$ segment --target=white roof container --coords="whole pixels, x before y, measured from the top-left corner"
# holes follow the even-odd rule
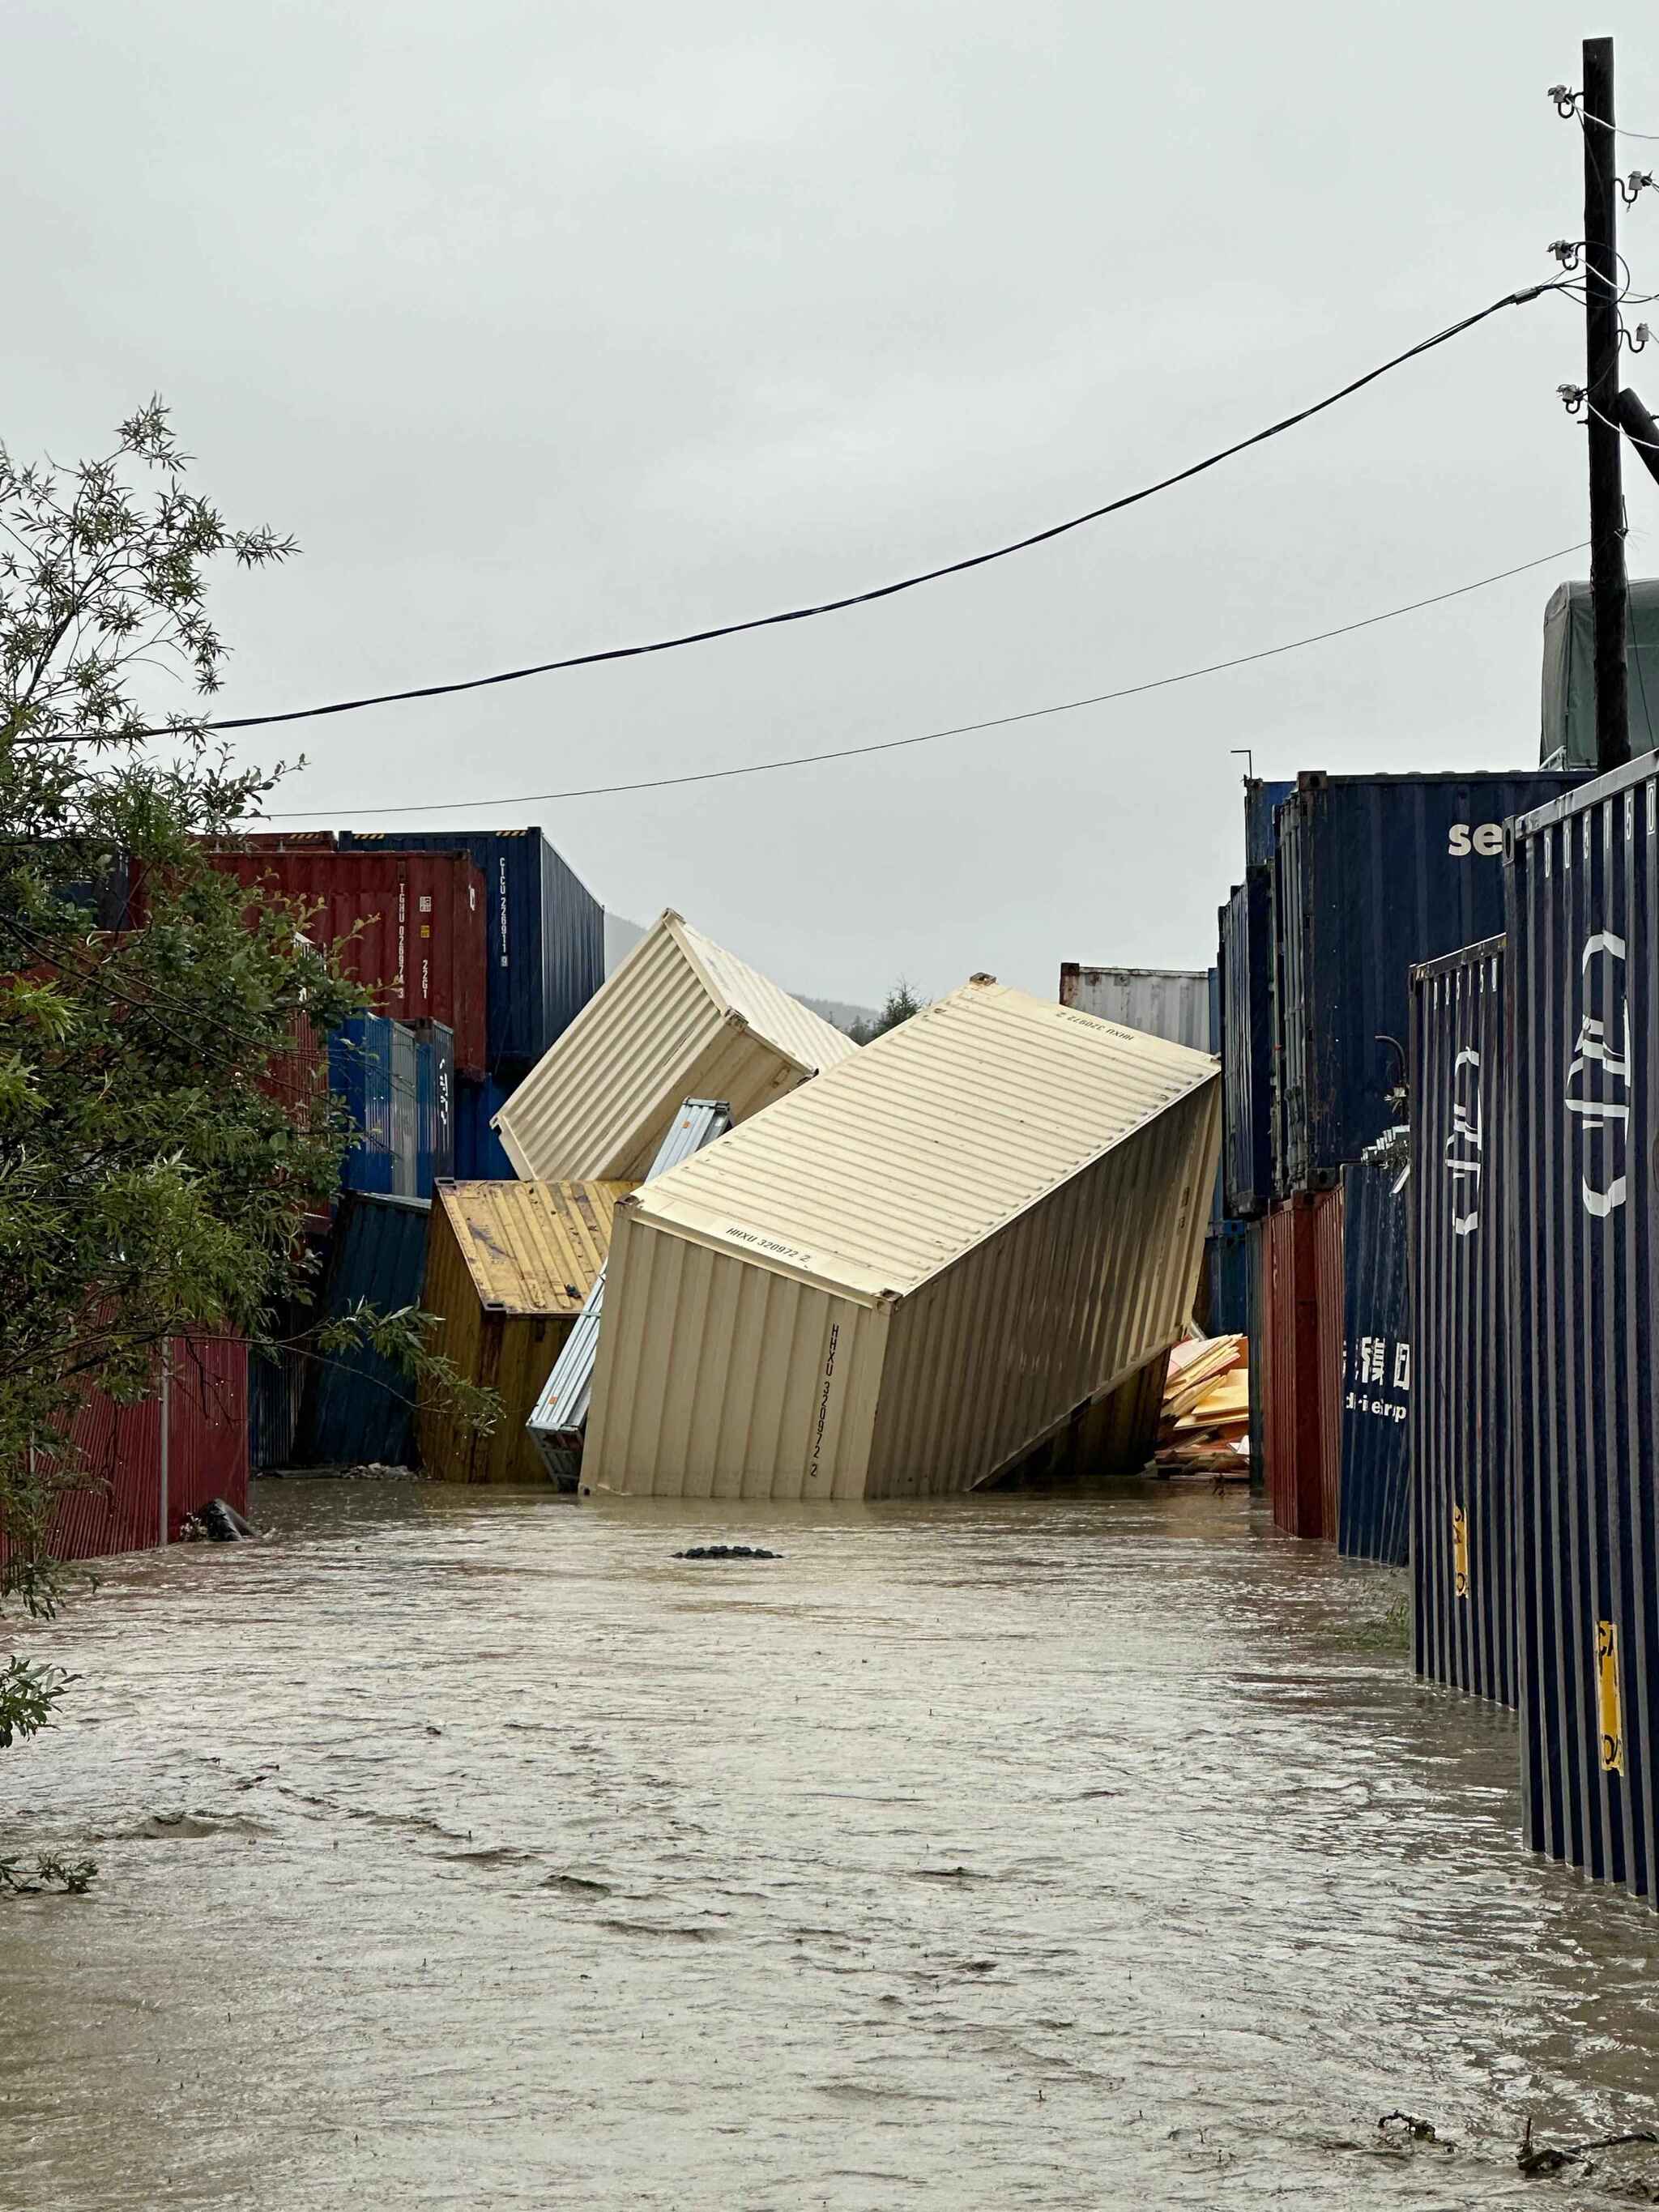
[[[969,1489],[994,1476],[1175,1342],[1192,1307],[1218,1146],[1218,1071],[1213,1059],[977,977],[618,1206],[581,1486],[640,1495],[849,1499]]]
[[[518,1175],[532,1180],[642,1180],[670,1125],[688,1096],[728,1101],[734,1121],[744,1121],[820,1071],[858,1052],[852,1040],[670,909],[659,917],[530,1073],[494,1121]]]

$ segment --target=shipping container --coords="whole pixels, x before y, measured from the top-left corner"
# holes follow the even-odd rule
[[[1223,1205],[1228,1218],[1242,1221],[1259,1218],[1273,1200],[1272,1098],[1273,1095],[1272,872],[1266,866],[1251,868],[1219,912],[1219,976],[1224,1078]]]
[[[1277,810],[1297,789],[1293,781],[1245,780],[1245,859],[1247,869],[1271,864],[1277,848]]]
[[[582,1487],[662,1495],[840,1499],[971,1489],[1006,1472],[1176,1342],[1192,1309],[1218,1141],[1218,1073],[1212,1058],[1012,990],[980,975],[640,1191],[618,1211],[582,1475]]]
[[[435,1181],[453,1178],[455,1173],[456,1128],[455,1078],[453,1030],[437,1022],[411,1024],[415,1041],[416,1127],[415,1193],[418,1196],[430,1199]]]
[[[380,1016],[352,1016],[329,1039],[329,1085],[343,1107],[356,1133],[342,1165],[342,1187],[366,1193],[416,1197],[417,1113],[415,1040],[409,1027]]]
[[[1581,580],[1559,585],[1547,604],[1544,618],[1540,761],[1553,766],[1593,771],[1597,763],[1594,665],[1594,614],[1589,582]],[[1659,749],[1659,580],[1631,578],[1626,586],[1625,635],[1628,684],[1629,744],[1633,757]]]
[[[422,1389],[420,1431],[422,1461],[428,1472],[452,1482],[539,1484],[547,1479],[542,1458],[526,1425],[554,1364],[610,1251],[617,1204],[636,1187],[626,1181],[519,1182],[441,1184],[434,1198],[422,1303],[437,1321],[429,1347],[449,1360],[467,1381],[499,1393],[503,1408],[494,1430],[483,1434],[453,1413],[432,1389]]]
[[[1249,1443],[1251,1482],[1265,1483],[1267,1465],[1265,1439],[1267,1308],[1264,1277],[1266,1261],[1267,1226],[1265,1219],[1246,1224],[1243,1238],[1247,1255],[1244,1262],[1249,1286],[1248,1378],[1249,1405]]]
[[[1407,1561],[1410,1528],[1413,1352],[1408,1285],[1408,1166],[1404,1131],[1342,1171],[1342,1224],[1344,1273],[1343,1370],[1340,1387],[1338,1549],[1345,1556],[1401,1566]]]
[[[458,1077],[455,1093],[456,1109],[454,1178],[459,1181],[514,1181],[518,1173],[501,1141],[494,1120],[513,1095],[512,1087],[497,1081],[472,1082]]]
[[[1523,1801],[1534,1844],[1592,1875],[1653,1897],[1659,1685],[1659,1563],[1656,1559],[1656,1212],[1659,1189],[1659,762],[1649,756],[1516,824],[1507,870],[1509,1293],[1514,1315],[1511,1439],[1516,1486]]]
[[[157,1363],[154,1393],[135,1404],[118,1404],[100,1390],[88,1388],[65,1425],[70,1447],[54,1471],[79,1486],[64,1489],[54,1510],[48,1544],[54,1559],[79,1562],[178,1540],[185,1518],[217,1497],[246,1515],[248,1477],[248,1358],[246,1344],[234,1336],[192,1336],[173,1340]]]
[[[1512,1707],[1516,1702],[1516,1525],[1510,1390],[1512,1298],[1510,1274],[1509,1180],[1504,1155],[1507,1085],[1504,939],[1495,938],[1413,970],[1410,1048],[1412,1151],[1410,1334],[1413,1370],[1410,1410],[1414,1669],[1425,1679]]]
[[[1397,1119],[1403,1100],[1409,969],[1502,929],[1504,823],[1560,795],[1574,779],[1539,771],[1528,774],[1453,774],[1352,776],[1306,773],[1278,812],[1279,849],[1274,865],[1280,995],[1278,1024],[1280,1128],[1275,1186],[1281,1195],[1328,1186]]]
[[[272,1352],[250,1351],[248,1377],[248,1455],[250,1472],[255,1474],[295,1465],[296,1437],[306,1373],[306,1362],[301,1352],[285,1347]]]
[[[1170,1358],[1167,1350],[1158,1355],[1115,1390],[1080,1407],[1062,1428],[997,1480],[996,1486],[1040,1486],[1133,1474],[1146,1468],[1157,1449]]]
[[[688,1097],[720,1097],[741,1123],[827,1067],[858,1053],[851,1039],[670,911],[665,912],[514,1093],[495,1122],[517,1173],[538,1180],[643,1179],[674,1116]]]
[[[1060,969],[1059,1003],[1198,1051],[1218,1049],[1212,1034],[1209,971],[1089,966],[1064,962]]]
[[[1212,1229],[1206,1242],[1206,1270],[1207,1277],[1207,1302],[1205,1326],[1207,1334],[1249,1334],[1253,1300],[1250,1276],[1254,1255],[1245,1224],[1231,1224],[1218,1231]]]
[[[368,1346],[326,1352],[309,1346],[294,1456],[298,1466],[413,1465],[415,1385],[403,1368]],[[430,1204],[422,1200],[351,1191],[342,1197],[319,1291],[314,1322],[339,1320],[362,1304],[383,1317],[420,1304]]]
[[[508,1082],[535,1064],[600,988],[605,975],[604,910],[538,827],[490,830],[341,832],[341,850],[465,851],[483,874],[486,891],[488,978],[487,1066],[465,1066],[468,1075],[489,1075]]]
[[[309,849],[215,853],[213,866],[267,897],[295,900],[307,910],[307,932],[323,942],[338,942],[342,970],[374,993],[375,1012],[404,1023],[432,1019],[453,1028],[457,1069],[477,1077],[485,1073],[485,888],[483,878],[465,853],[430,850],[405,854]]]
[[[532,1410],[526,1426],[550,1476],[562,1486],[574,1486],[589,1407],[603,1315],[605,1269],[598,1272]],[[725,1135],[732,1126],[732,1113],[726,1101],[686,1099],[660,1146],[645,1181],[651,1182]]]
[[[1336,1534],[1340,1443],[1339,1414],[1342,1308],[1341,1199],[1340,1191],[1291,1199],[1275,1206],[1262,1224],[1260,1303],[1261,1437],[1264,1472],[1275,1524],[1290,1535],[1334,1540]]]

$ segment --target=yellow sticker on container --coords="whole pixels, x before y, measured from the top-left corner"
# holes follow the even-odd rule
[[[1601,1737],[1601,1763],[1603,1771],[1624,1774],[1625,1767],[1618,1653],[1618,1633],[1614,1623],[1603,1620],[1597,1622],[1597,1663],[1599,1712]]]
[[[1452,1510],[1454,1555],[1455,1593],[1460,1598],[1468,1598],[1469,1591],[1468,1534],[1467,1522],[1464,1509],[1455,1504]]]

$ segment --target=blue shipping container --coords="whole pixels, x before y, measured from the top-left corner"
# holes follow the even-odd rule
[[[1254,1254],[1248,1231],[1243,1224],[1226,1224],[1206,1238],[1206,1258],[1208,1278],[1208,1334],[1249,1334],[1253,1299],[1251,1278]]]
[[[1297,789],[1294,781],[1247,780],[1245,785],[1245,856],[1247,867],[1265,866],[1273,860],[1277,843],[1276,810]]]
[[[1281,1195],[1326,1188],[1396,1120],[1404,1093],[1410,968],[1501,932],[1504,921],[1504,823],[1559,797],[1582,778],[1534,773],[1339,776],[1305,773],[1277,815],[1275,949],[1279,971],[1276,1189]]]
[[[493,1081],[479,1084],[463,1079],[457,1083],[454,1177],[463,1181],[514,1181],[518,1175],[491,1122],[512,1094],[512,1086]]]
[[[1408,1556],[1411,1492],[1409,1415],[1412,1401],[1413,1363],[1407,1278],[1409,1179],[1402,1138],[1399,1161],[1372,1158],[1343,1170],[1344,1332],[1341,1391],[1338,1549],[1343,1555],[1403,1566]]]
[[[1504,1154],[1506,1109],[1504,940],[1494,939],[1413,970],[1410,1054],[1413,1392],[1411,1421],[1413,1668],[1421,1677],[1510,1706],[1516,1703],[1516,1529],[1510,1437],[1509,1345],[1513,1318],[1509,1273],[1508,1174]]]
[[[329,1087],[341,1100],[362,1139],[347,1153],[342,1170],[343,1188],[412,1198],[417,1194],[417,1077],[416,1041],[410,1028],[383,1016],[352,1016],[329,1041]]]
[[[415,1384],[401,1369],[367,1347],[308,1358],[295,1445],[294,1464],[304,1467],[413,1464]],[[319,1293],[317,1319],[323,1322],[346,1315],[361,1302],[384,1316],[419,1304],[423,1278],[430,1203],[425,1200],[350,1192],[342,1198]]]
[[[1224,1211],[1233,1220],[1255,1219],[1265,1214],[1272,1200],[1272,1104],[1271,870],[1255,866],[1220,910],[1219,988],[1222,1024],[1223,1093],[1222,1181]]]
[[[1659,760],[1649,755],[1516,826],[1508,870],[1510,1304],[1512,1311],[1511,1440],[1516,1488],[1522,1796],[1531,1843],[1557,1858],[1659,1902],[1655,1859],[1659,1843],[1659,1385],[1654,1325],[1659,1214]]]
[[[415,1040],[416,1116],[416,1196],[430,1199],[435,1179],[453,1177],[455,1172],[456,1091],[453,1030],[438,1023],[410,1024]]]
[[[492,1076],[520,1075],[534,1065],[605,981],[603,909],[538,828],[493,831],[340,832],[341,850],[466,851],[485,877],[487,921],[487,1054]]]

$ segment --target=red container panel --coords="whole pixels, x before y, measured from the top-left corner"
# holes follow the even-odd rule
[[[65,1492],[58,1504],[49,1546],[55,1558],[77,1561],[154,1547],[161,1540],[161,1395],[157,1392],[136,1405],[119,1406],[98,1389],[88,1389],[69,1428],[77,1463],[91,1480],[90,1486]],[[168,1390],[167,1541],[178,1540],[185,1517],[216,1497],[246,1514],[248,1478],[248,1352],[243,1340],[228,1338],[177,1339],[171,1344]]]
[[[1337,1525],[1343,1296],[1340,1194],[1328,1193],[1287,1200],[1271,1210],[1263,1224],[1259,1312],[1262,1444],[1267,1483],[1275,1524],[1290,1534],[1334,1540]]]
[[[1340,1187],[1322,1193],[1314,1201],[1320,1443],[1321,1536],[1334,1543],[1339,1534],[1341,1457],[1341,1407],[1346,1347],[1345,1194]]]
[[[302,902],[316,913],[308,932],[328,940],[349,939],[342,948],[343,970],[374,992],[374,1011],[406,1023],[433,1019],[453,1029],[457,1072],[477,1080],[486,1073],[485,1010],[487,985],[485,890],[482,873],[464,853],[344,853],[313,849],[216,854],[212,865],[245,884]]]

